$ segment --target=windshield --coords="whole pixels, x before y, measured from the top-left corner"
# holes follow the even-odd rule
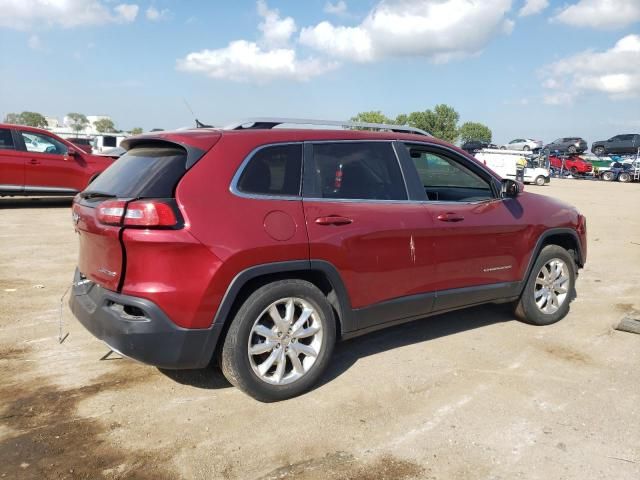
[[[155,198],[168,198],[173,197],[175,187],[186,170],[186,152],[179,148],[155,147],[133,148],[116,161],[99,176],[88,188],[85,193],[99,192],[103,195],[108,194],[120,198],[138,198],[142,197]]]

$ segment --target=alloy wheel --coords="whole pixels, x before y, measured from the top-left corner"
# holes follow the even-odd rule
[[[570,286],[570,278],[568,266],[564,261],[558,258],[553,258],[544,264],[538,274],[536,279],[534,291],[534,300],[539,310],[546,314],[552,314],[558,311],[567,299]]]
[[[258,317],[253,324],[248,341],[248,355],[253,372],[264,382],[275,385],[285,385],[297,381],[310,371],[320,353],[324,338],[322,324],[317,311],[310,303],[303,299],[295,297],[278,299],[267,307]]]

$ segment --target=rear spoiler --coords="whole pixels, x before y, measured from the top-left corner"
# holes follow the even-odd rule
[[[138,136],[132,137],[126,139],[121,142],[120,146],[128,151],[133,148],[149,146],[152,147],[179,148],[185,150],[187,157],[185,168],[188,169],[192,167],[206,152],[206,151],[188,144],[171,140],[155,135],[142,135]]]

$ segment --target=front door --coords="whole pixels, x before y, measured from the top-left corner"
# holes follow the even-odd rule
[[[68,156],[68,148],[65,144],[50,136],[39,132],[19,131],[25,147],[25,185],[27,189],[39,189],[79,191],[85,187],[84,181],[85,177],[84,170],[86,164],[81,155]]]
[[[451,151],[434,147],[409,144],[409,151],[429,199],[424,204],[434,224],[433,239],[436,256],[436,287],[438,291],[434,309],[441,310],[483,301],[503,294],[495,291],[516,287],[509,284],[519,281],[518,274],[520,270],[518,259],[523,257],[525,244],[522,240],[527,227],[517,220],[523,215],[517,199],[500,199],[492,177],[478,165]]]
[[[310,260],[324,260],[334,265],[341,274],[353,309],[365,309],[369,307],[384,307],[384,302],[405,297],[407,310],[398,316],[409,316],[427,313],[431,310],[433,297],[428,294],[434,290],[434,254],[432,246],[432,219],[420,202],[410,202],[398,160],[391,142],[344,142],[308,143],[305,148],[304,208],[310,245]],[[358,328],[364,328],[379,322],[374,313],[360,316]]]

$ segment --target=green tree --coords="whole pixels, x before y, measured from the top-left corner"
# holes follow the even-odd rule
[[[408,115],[406,114],[399,114],[396,118],[394,123],[400,125],[407,125],[408,123]]]
[[[79,113],[70,113],[66,115],[71,122],[70,127],[74,132],[78,133],[85,129],[89,124],[87,117],[83,114]]]
[[[356,115],[350,119],[352,122],[375,123],[390,124],[394,123],[391,119],[386,116],[380,111],[369,111],[367,112],[361,112]]]
[[[5,115],[4,123],[11,124],[20,124],[20,115],[16,113],[9,113]]]
[[[413,112],[408,115],[407,120],[409,125],[426,131],[438,138],[453,143],[458,139],[458,129],[457,125],[459,118],[458,112],[452,107],[445,104],[439,104],[434,107],[434,110],[426,110],[422,112]]]
[[[485,125],[481,123],[473,122],[466,122],[459,128],[459,133],[460,141],[464,143],[472,140],[481,141],[485,142],[490,143],[492,139],[492,132],[490,128]]]
[[[6,115],[5,119],[5,123],[24,125],[35,127],[43,128],[47,126],[47,122],[44,116],[41,113],[24,111],[19,114],[14,113],[10,113]]]
[[[138,135],[143,133],[143,129],[139,127],[135,127],[130,130],[131,135]]]
[[[98,120],[94,122],[94,126],[99,133],[108,133],[115,132],[115,127],[114,123],[111,119],[105,118]]]

